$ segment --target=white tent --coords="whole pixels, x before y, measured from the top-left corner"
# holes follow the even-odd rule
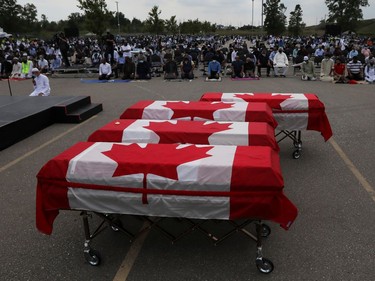
[[[7,38],[12,36],[12,35],[5,32],[4,32],[3,28],[0,28],[0,38]]]

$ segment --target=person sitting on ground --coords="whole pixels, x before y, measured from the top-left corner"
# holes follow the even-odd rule
[[[307,80],[311,80],[315,81],[316,79],[315,71],[314,62],[310,61],[308,56],[304,56],[304,60],[302,64],[301,65],[301,70],[302,74],[301,79],[305,81]]]
[[[102,59],[102,55],[101,55],[99,47],[95,46],[93,50],[93,52],[91,58],[92,63],[91,67],[98,67],[100,64]]]
[[[319,46],[315,51],[314,56],[315,56],[314,61],[317,65],[318,66],[319,66],[324,57],[324,51],[322,47],[323,46]]]
[[[163,67],[164,75],[164,79],[177,79],[178,75],[178,68],[177,64],[175,60],[173,60],[171,56],[167,56],[167,60],[164,66]]]
[[[331,58],[331,54],[328,52],[326,52],[324,56],[324,58],[321,63],[320,80],[323,81],[328,82],[332,82],[333,80],[333,74],[334,62]]]
[[[285,53],[284,54],[283,49],[284,48],[280,47],[274,57],[273,62],[275,74],[275,76],[279,75],[279,77],[286,77],[286,73],[288,69],[289,62],[287,57]]]
[[[21,78],[22,66],[22,65],[19,61],[18,57],[14,57],[13,60],[12,72],[11,73],[10,78]]]
[[[32,70],[34,67],[32,66],[34,66],[32,61],[28,59],[28,57],[26,53],[24,53],[23,56],[21,66],[22,64],[21,78],[27,78],[27,79],[32,77]]]
[[[334,67],[333,72],[334,78],[334,82],[337,83],[345,83],[347,82],[346,77],[347,76],[346,73],[347,72],[345,63],[342,62],[340,58],[337,58]]]
[[[60,56],[52,55],[51,65],[51,69],[52,73],[57,69],[61,67],[62,65],[62,58],[61,60]]]
[[[347,64],[348,79],[351,80],[359,81],[363,80],[362,71],[362,67],[363,69],[362,63],[359,61],[357,56],[354,56],[352,60]]]
[[[267,77],[271,76],[270,75],[270,71],[271,67],[269,61],[266,49],[262,49],[262,50],[258,58],[257,65],[258,72],[258,76],[261,77],[261,70],[262,68],[266,68],[267,70]]]
[[[125,63],[123,67],[123,75],[122,79],[125,80],[131,80],[135,78],[135,69],[136,71],[135,63],[132,61],[130,56],[126,56],[128,57],[125,57]]]
[[[109,64],[105,58],[102,58],[101,63],[99,66],[99,80],[109,80],[112,74],[112,68],[110,64]]]
[[[44,58],[44,55],[40,55],[39,58],[38,62],[37,60],[37,65],[40,70],[41,73],[47,73],[49,69],[49,65],[48,61]]]
[[[219,79],[220,77],[221,68],[221,64],[216,60],[216,57],[214,57],[208,64],[208,79]]]
[[[194,62],[187,57],[185,56],[182,62],[181,63],[180,67],[181,71],[181,78],[183,79],[187,79],[191,80],[194,79],[194,72],[193,74],[194,68]]]
[[[254,78],[256,77],[255,72],[255,63],[254,58],[248,57],[247,57],[245,62],[244,65],[244,76],[247,78],[252,77],[250,78]]]
[[[232,63],[232,78],[243,78],[244,76],[244,63],[240,58],[239,56],[236,56],[234,61]]]
[[[375,82],[375,58],[371,58],[368,62],[366,66],[365,67],[364,71],[365,75],[365,81],[366,81],[371,84],[374,84]]]
[[[138,58],[138,62],[136,68],[136,79],[147,80],[151,79],[151,71],[150,64],[148,63],[143,55],[144,54],[140,54]]]
[[[43,74],[41,74],[38,68],[33,68],[32,71],[32,80],[34,87],[34,91],[29,95],[32,96],[49,96],[50,94],[51,89],[50,88],[49,81],[48,77]]]

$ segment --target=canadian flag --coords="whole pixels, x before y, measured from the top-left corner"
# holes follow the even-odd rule
[[[273,109],[274,116],[278,123],[277,129],[282,130],[313,130],[321,132],[322,135],[326,141],[332,136],[332,130],[326,114],[324,105],[315,94],[305,93],[213,93],[204,93],[200,100],[203,101],[218,101],[231,103],[232,102],[265,102]]]
[[[231,103],[217,102],[187,101],[141,101],[126,109],[120,117],[120,119],[144,119],[167,120],[205,120],[224,121],[247,122],[266,122],[275,128],[277,124],[272,114],[271,108],[265,103],[251,103],[235,102]]]
[[[117,142],[140,143],[182,143],[203,144],[220,145],[269,146],[276,150],[280,150],[274,136],[274,130],[268,123],[254,122],[236,122],[214,121],[198,121],[176,120],[147,120],[117,119],[107,124],[90,135],[87,141],[94,142]]]
[[[283,195],[283,181],[280,169],[278,153],[268,147],[232,146],[218,146],[183,144],[79,143],[48,162],[38,174],[37,201],[37,228],[47,234],[52,233],[52,224],[60,209],[86,210],[107,213],[209,219],[227,219],[252,218],[272,220],[279,223],[285,228],[289,227],[297,215],[296,207]]]

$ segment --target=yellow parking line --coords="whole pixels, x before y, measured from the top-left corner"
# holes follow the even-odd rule
[[[15,165],[21,161],[32,155],[49,145],[61,138],[72,132],[76,130],[88,122],[96,118],[98,116],[96,115],[72,128],[57,136],[48,141],[42,145],[26,153],[22,156],[14,160],[2,167],[0,167],[0,173]]]
[[[133,243],[129,249],[129,250],[125,258],[115,276],[113,280],[114,281],[126,281],[127,278],[133,266],[135,261],[137,258],[145,240],[149,232],[149,229],[148,229],[140,235]],[[145,222],[142,228],[147,227],[148,224]]]
[[[360,183],[362,186],[369,194],[375,203],[375,190],[355,166],[345,153],[333,138],[332,137],[329,141],[332,146],[342,159],[350,170]]]

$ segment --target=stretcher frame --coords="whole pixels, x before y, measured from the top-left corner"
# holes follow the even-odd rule
[[[118,215],[111,215],[94,212],[82,211],[80,214],[82,218],[84,233],[84,244],[83,251],[86,261],[93,266],[98,266],[101,261],[100,253],[91,247],[91,242],[108,227],[113,231],[121,233],[129,238],[129,242],[133,242],[141,236],[145,232],[154,228],[174,244],[181,239],[196,230],[200,231],[206,237],[216,246],[237,233],[242,233],[248,238],[256,242],[256,255],[255,264],[257,268],[261,273],[268,274],[272,272],[274,268],[273,262],[263,256],[263,240],[271,235],[271,228],[261,220],[253,219],[245,219],[241,221],[227,220],[208,220],[200,219],[178,218],[155,217],[141,216],[136,216],[132,215],[132,217],[136,217],[142,220],[146,223],[141,229],[136,232],[132,232],[124,227]],[[186,222],[188,225],[185,230],[176,235],[172,233],[158,223],[166,219],[176,219],[181,222]],[[232,228],[224,234],[220,235],[215,234],[202,226],[209,221],[226,222]],[[94,231],[91,232],[89,220],[93,214],[99,217],[101,221]],[[244,228],[255,222],[255,235]]]

